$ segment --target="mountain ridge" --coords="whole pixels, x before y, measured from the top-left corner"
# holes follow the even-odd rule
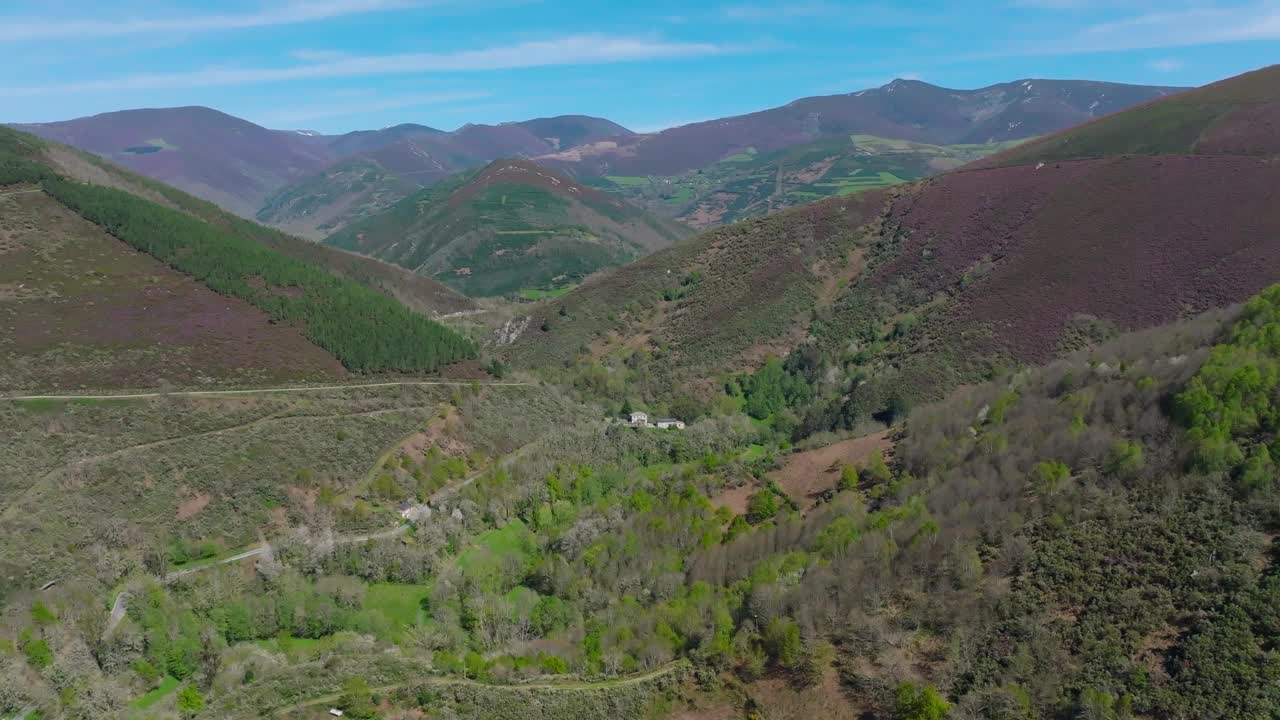
[[[1100,335],[1154,326],[1190,313],[1239,302],[1280,278],[1280,227],[1269,208],[1280,206],[1280,175],[1268,158],[1238,154],[1133,156],[1119,149],[1115,156],[985,168],[982,161],[914,183],[827,200],[706,233],[583,286],[537,310],[509,352],[515,363],[536,366],[646,367],[653,374],[640,391],[645,398],[691,389],[682,385],[723,361],[702,345],[727,327],[737,328],[731,340],[740,367],[758,366],[770,354],[858,373],[864,382],[833,403],[832,415],[812,420],[818,430],[847,418],[940,397],[946,389],[987,376],[1003,365],[1041,362]],[[770,277],[794,266],[800,295],[767,294],[718,305],[723,285],[741,277]],[[1126,128],[1155,109],[1178,117],[1195,97],[1188,92],[1097,121],[1099,125]],[[1210,97],[1235,107],[1230,90],[1260,81],[1247,75],[1215,85]],[[795,267],[793,249],[810,264]],[[1038,144],[1072,135],[1071,129]]]
[[[801,98],[779,107],[648,133],[635,133],[607,119],[585,115],[562,115],[489,125],[466,124],[450,132],[410,122],[375,130],[360,130],[338,135],[268,129],[202,106],[121,111],[65,121],[21,126],[37,135],[86,149],[214,202],[240,214],[315,240],[383,208],[417,188],[427,187],[457,172],[475,169],[502,157],[529,157],[557,171],[584,178],[608,175],[667,175],[698,170],[744,150],[766,153],[817,140],[853,135],[869,135],[929,144],[982,143],[1023,139],[1087,120],[1093,114],[1119,109],[1179,88],[1032,79],[961,92],[910,80],[897,80],[884,86],[838,95]],[[375,172],[367,182],[341,163],[357,163]],[[978,122],[967,116],[986,113]]]
[[[559,175],[525,159],[503,159],[410,196],[385,209],[326,238],[328,244],[368,254],[434,277],[470,295],[489,295],[542,290],[555,291],[580,281],[595,271],[639,257],[688,235],[688,229],[652,216],[618,198]]]

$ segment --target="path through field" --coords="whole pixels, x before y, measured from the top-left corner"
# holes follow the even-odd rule
[[[77,395],[10,395],[0,396],[0,400],[19,401],[50,400],[92,400],[139,399],[165,397],[185,397],[308,392],[353,389],[391,387],[449,386],[464,387],[478,386],[485,387],[532,387],[533,383],[515,382],[424,381],[401,381],[397,382],[316,386],[300,386],[230,390],[178,391],[122,394]]]
[[[591,690],[640,684],[669,674],[686,665],[685,661],[675,661],[645,673],[618,679],[595,682],[578,681],[562,682],[545,682],[514,685],[496,685],[463,678],[428,676],[411,682],[371,688],[371,692],[383,695],[405,686],[422,684],[433,685],[482,685],[495,691],[552,690]],[[341,693],[318,697],[278,709],[272,712],[277,716],[290,712],[318,705],[334,703],[341,698]]]

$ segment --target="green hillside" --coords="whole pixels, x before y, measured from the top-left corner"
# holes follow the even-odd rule
[[[317,174],[285,187],[269,196],[255,215],[259,221],[296,232],[305,237],[320,240],[337,229],[375,214],[421,188],[420,184],[385,168],[372,158],[357,156],[334,164]]]
[[[697,229],[726,224],[826,198],[897,184],[936,174],[1017,145],[1024,141],[976,145],[942,146],[858,135],[847,138],[828,139],[769,153],[757,153],[753,148],[726,158],[710,166],[677,176],[631,177],[605,176],[584,181],[594,186],[623,197],[662,216],[673,217]]]
[[[127,244],[192,277],[221,294],[240,299],[268,314],[273,321],[292,324],[319,346],[336,356],[348,369],[358,371],[434,371],[447,364],[476,355],[474,346],[462,336],[407,309],[402,305],[366,287],[270,249],[247,234],[237,233],[237,226],[221,227],[181,210],[167,207],[118,189],[69,180],[41,159],[44,142],[6,129],[0,137],[0,186],[35,186],[67,208]]]
[[[525,161],[499,161],[478,172],[457,177],[402,200],[381,213],[330,236],[326,243],[395,263],[441,281],[470,296],[514,295],[526,291],[550,291],[574,285],[601,268],[624,264],[684,237],[689,231],[674,223],[657,219],[628,204]]]

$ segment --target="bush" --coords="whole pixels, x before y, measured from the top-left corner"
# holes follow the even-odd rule
[[[794,621],[787,618],[774,618],[767,626],[763,638],[765,649],[771,659],[776,663],[784,668],[791,669],[798,667],[803,658],[803,647],[798,625]]]
[[[1051,495],[1058,491],[1063,483],[1070,478],[1070,470],[1064,463],[1053,461],[1045,461],[1039,463],[1033,468],[1030,478],[1034,491],[1041,495]]]
[[[748,502],[746,519],[750,524],[758,524],[772,518],[778,513],[779,507],[775,493],[771,490],[766,489],[758,491],[751,496]]]
[[[894,720],[940,720],[948,714],[951,706],[930,686],[917,686],[909,682],[903,682],[897,688],[895,695]]]
[[[190,716],[198,713],[205,708],[205,701],[203,696],[195,685],[188,685],[180,691],[177,697],[177,708],[182,714]]]
[[[52,652],[47,642],[44,638],[32,639],[27,635],[25,640],[21,642],[21,647],[31,666],[37,669],[43,669],[52,664],[53,658]]]
[[[838,489],[842,491],[853,490],[858,487],[859,479],[858,469],[852,465],[846,464],[842,467],[840,479],[838,485]]]
[[[375,713],[375,708],[367,681],[363,677],[355,676],[345,681],[343,685],[343,693],[338,702],[338,706],[348,716],[359,719],[372,718]]]
[[[1104,472],[1119,477],[1129,477],[1140,471],[1146,465],[1142,447],[1137,443],[1124,440],[1118,440],[1111,446],[1104,463]]]

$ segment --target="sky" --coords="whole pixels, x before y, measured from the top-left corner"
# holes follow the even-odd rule
[[[493,123],[562,114],[604,116],[639,132],[782,105],[800,97],[851,92],[907,77],[958,89],[1028,78],[1089,79],[1160,85],[1199,85],[1280,61],[1280,0],[1033,0],[874,2],[843,0],[742,1],[492,0],[5,0],[0,3],[0,51],[6,59],[0,78],[0,122],[46,122],[129,108],[204,105],[274,128],[341,132],[413,122],[448,130],[467,123]]]

